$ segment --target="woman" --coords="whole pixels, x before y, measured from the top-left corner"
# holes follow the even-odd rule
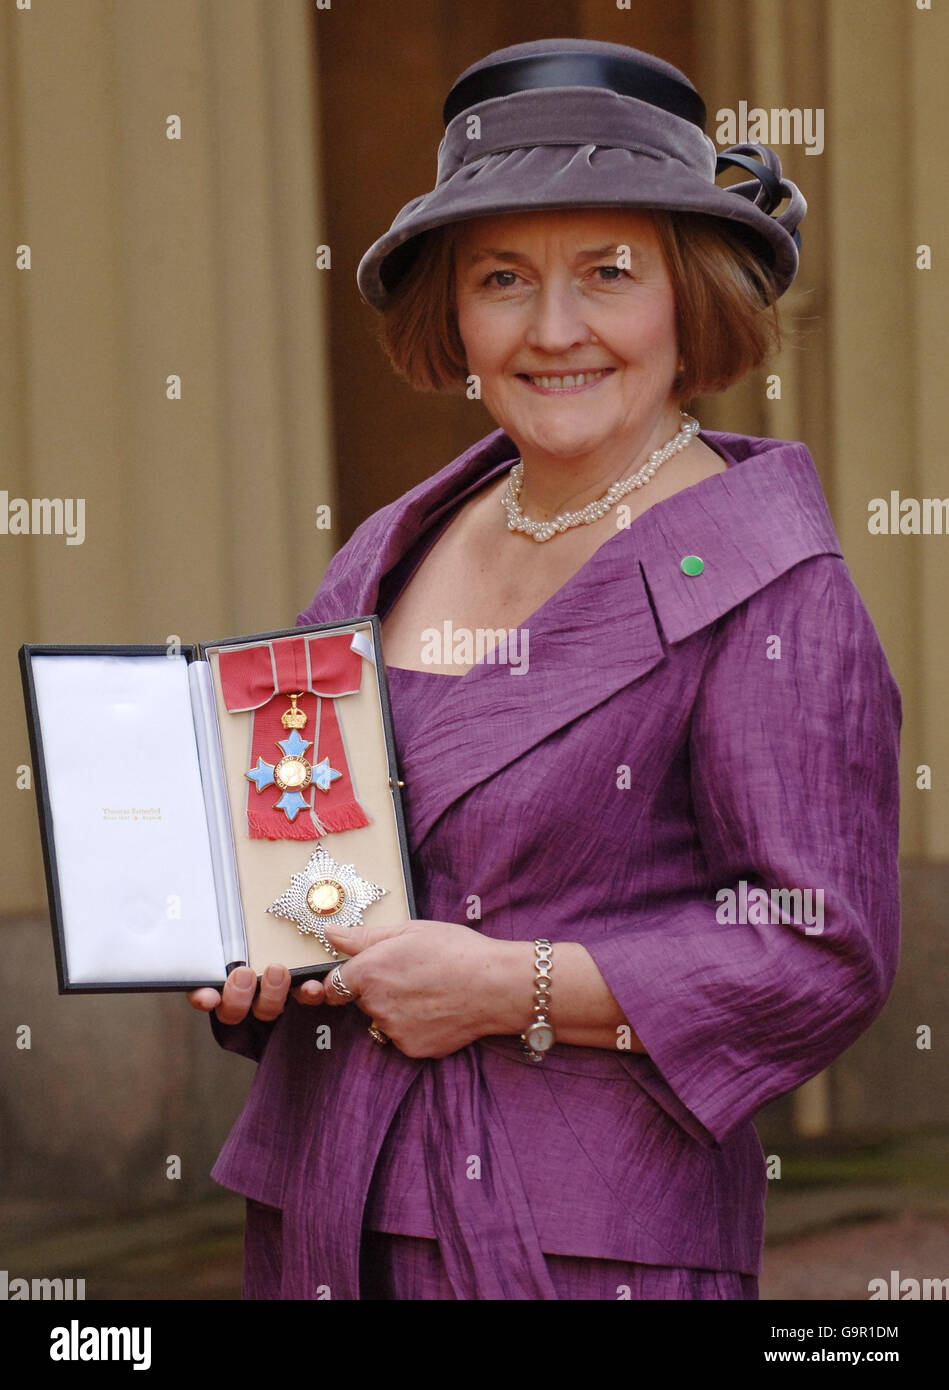
[[[361,293],[383,313],[383,342],[395,366],[421,390],[463,384],[482,399],[500,428],[363,524],[333,559],[303,624],[380,612],[418,902],[427,919],[384,929],[367,924],[333,938],[349,958],[325,979],[292,990],[284,967],[235,971],[222,991],[194,991],[221,1044],[260,1063],[247,1104],[212,1173],[248,1198],[245,1297],[756,1299],[767,1179],[752,1115],[827,1066],[871,1024],[889,993],[898,955],[898,688],[843,559],[812,459],[803,444],[698,430],[680,406],[697,394],[723,389],[764,360],[776,334],[775,302],[796,273],[803,200],[770,149],[747,145],[726,153],[755,178],[720,190],[700,97],[675,68],[623,45],[548,39],[498,51],[464,72],[449,93],[436,190],[408,204],[358,267]],[[332,1048],[314,1049],[314,1024],[332,1021]]]

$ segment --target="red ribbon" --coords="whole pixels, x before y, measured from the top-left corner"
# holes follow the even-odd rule
[[[324,793],[312,783],[301,792],[311,804],[291,820],[273,805],[282,793],[274,783],[259,793],[248,778],[247,820],[250,838],[315,840],[325,834],[366,826],[371,822],[356,798],[339,725],[335,699],[360,690],[363,658],[351,648],[351,633],[277,639],[251,647],[220,650],[219,667],[223,699],[230,713],[254,710],[249,769],[257,766],[258,758],[275,765],[283,755],[277,741],[288,738],[293,731],[282,726],[281,717],[289,707],[288,693],[303,694],[296,706],[309,716],[300,736],[312,743],[302,756],[313,766],[327,756],[331,767],[343,774]]]

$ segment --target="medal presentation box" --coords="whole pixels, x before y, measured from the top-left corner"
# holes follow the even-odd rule
[[[179,647],[24,645],[20,656],[60,993],[220,988],[233,966],[246,963],[260,975],[270,962],[287,965],[295,982],[323,976],[341,959],[324,935],[325,925],[363,921],[387,925],[416,916],[378,620],[372,615],[343,623],[324,624]]]

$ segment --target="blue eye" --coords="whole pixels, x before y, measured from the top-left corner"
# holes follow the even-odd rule
[[[510,284],[500,285],[495,279],[496,276],[511,276],[516,278],[516,273],[508,270],[496,270],[489,274],[481,284],[488,285],[493,279],[498,288],[506,288],[511,287]]]

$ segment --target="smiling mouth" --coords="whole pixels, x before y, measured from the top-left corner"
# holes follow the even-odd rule
[[[547,393],[565,394],[589,388],[612,373],[615,369],[608,368],[591,371],[559,375],[534,375],[523,373],[517,373],[518,378],[535,388]]]

